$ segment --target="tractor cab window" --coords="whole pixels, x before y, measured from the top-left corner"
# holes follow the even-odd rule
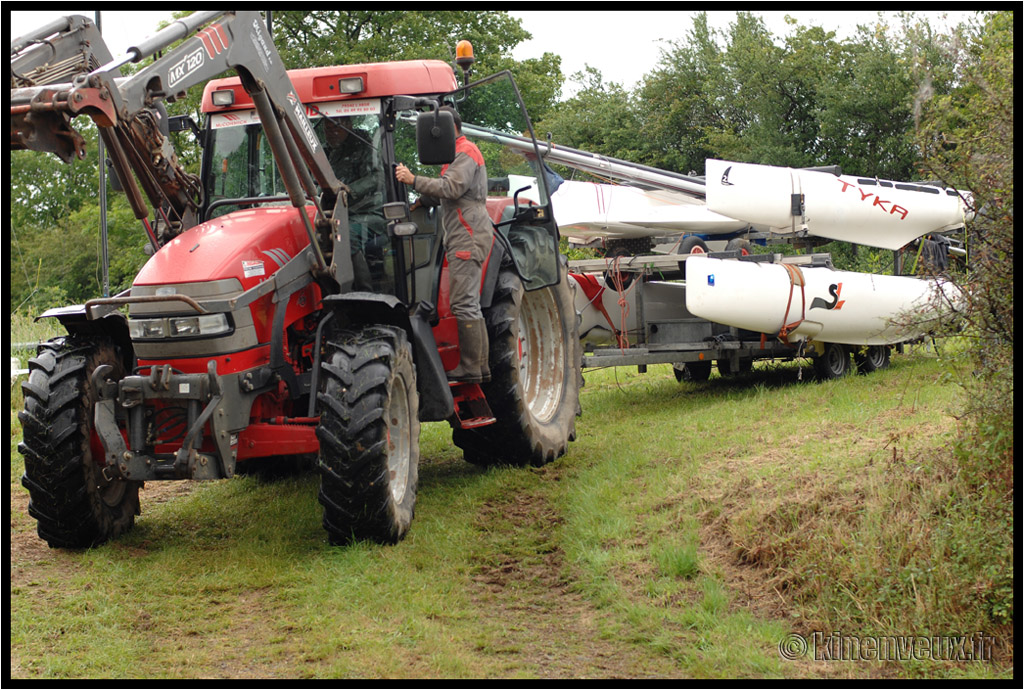
[[[383,214],[386,179],[381,147],[382,133],[379,100],[316,104],[309,107],[310,119],[336,176],[349,190],[348,209],[355,276],[355,289],[394,294],[394,272],[392,251]],[[291,205],[268,142],[254,110],[212,115],[210,119],[210,144],[207,148],[206,220],[241,209],[272,205]]]
[[[383,157],[381,120],[378,113],[330,116],[325,108],[321,107],[313,111],[314,130],[323,144],[325,151],[336,177],[349,188],[348,212],[355,277],[354,289],[394,294],[394,265],[391,242],[387,232],[387,223],[383,214],[383,206],[386,201],[386,181]]]
[[[524,288],[530,291],[557,284],[561,278],[558,231],[551,213],[549,198],[562,179],[544,163],[542,156],[544,149],[536,144],[532,126],[516,85],[510,73],[502,72],[473,83],[449,96],[455,103],[463,122],[462,133],[476,143],[485,159],[491,188],[489,205],[494,205],[498,196],[504,205],[496,223],[498,229],[507,240],[520,273],[525,279]]]
[[[256,121],[255,113],[248,114],[244,111],[238,114],[212,116],[210,120],[210,144],[207,148],[207,164],[208,172],[205,177],[207,207],[206,218],[211,219],[245,207],[275,203],[288,203],[287,193],[262,129]]]

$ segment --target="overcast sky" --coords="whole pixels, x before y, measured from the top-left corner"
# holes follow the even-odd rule
[[[519,59],[539,57],[545,52],[560,54],[562,73],[568,80],[587,65],[599,69],[606,83],[618,83],[629,91],[658,64],[663,50],[671,48],[671,43],[685,39],[692,30],[695,11],[580,12],[576,11],[510,11],[534,37],[513,50],[513,56]],[[777,38],[786,37],[793,28],[784,21],[787,14],[803,26],[820,26],[829,31],[835,31],[840,39],[854,37],[858,24],[873,25],[880,16],[896,19],[896,12],[796,10],[790,11],[752,12],[762,18],[770,32]],[[954,26],[971,13],[969,12],[921,12],[936,30]],[[707,11],[708,22],[713,29],[725,31],[736,18],[735,11]],[[573,85],[567,84],[565,96],[571,95]]]
[[[673,41],[684,39],[692,28],[692,19],[696,11],[510,11],[534,37],[512,51],[517,59],[536,58],[547,52],[561,55],[563,75],[568,79],[588,65],[599,69],[606,82],[617,82],[628,90],[656,66],[663,50]],[[784,21],[785,14],[791,14],[802,26],[819,25],[828,30],[835,30],[840,38],[852,36],[858,24],[873,24],[880,14],[875,11],[819,11],[798,10],[790,12],[754,12],[763,18],[769,30],[777,37],[783,37],[791,31]],[[172,11],[124,11],[112,10],[101,13],[103,33],[115,56],[120,55],[128,45],[155,32],[160,20],[170,19]],[[95,11],[46,11],[11,11],[10,34],[14,39],[63,15],[81,14],[94,19]],[[937,30],[953,25],[971,13],[960,11],[922,12]],[[707,12],[711,27],[724,30],[735,18],[735,12]],[[575,88],[568,83],[563,96],[571,95]],[[896,13],[881,13],[894,18]]]

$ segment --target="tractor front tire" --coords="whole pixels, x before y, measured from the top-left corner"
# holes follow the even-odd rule
[[[420,424],[415,370],[411,346],[403,329],[386,326],[371,326],[344,330],[329,338],[321,373],[323,385],[317,397],[320,419],[317,433],[320,443],[319,469],[321,482],[318,498],[323,507],[323,523],[332,544],[339,545],[365,539],[387,544],[397,543],[406,535],[413,518],[418,478]]]
[[[53,548],[88,548],[118,537],[133,527],[135,518],[140,513],[139,492],[143,482],[106,477],[103,446],[94,430],[94,410],[98,394],[92,389],[91,376],[97,367],[110,364],[112,378],[119,379],[125,375],[124,358],[110,339],[99,336],[75,336],[55,339],[39,346],[37,356],[29,360],[29,377],[22,385],[25,403],[19,417],[23,431],[23,441],[17,446],[24,459],[25,471],[21,481],[30,493],[29,514],[37,520],[38,535]]]

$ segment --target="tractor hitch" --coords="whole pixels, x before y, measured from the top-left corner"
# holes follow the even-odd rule
[[[183,374],[166,365],[152,366],[148,375],[132,375],[115,382],[107,379],[112,368],[105,364],[94,371],[91,383],[97,397],[94,415],[94,428],[104,450],[105,477],[137,481],[172,479],[213,479],[233,477],[237,452],[237,435],[228,428],[223,381],[216,371],[216,362],[209,361],[207,374]],[[215,450],[203,450],[207,424],[210,429]],[[168,452],[155,452],[162,445]]]

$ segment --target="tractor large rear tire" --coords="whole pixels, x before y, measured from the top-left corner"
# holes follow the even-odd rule
[[[463,450],[466,461],[480,465],[542,466],[563,455],[575,436],[575,418],[580,412],[581,356],[574,303],[566,276],[554,287],[525,292],[521,282],[511,269],[505,268],[499,277],[491,307],[485,311],[490,349],[491,381],[481,386],[496,420],[494,424],[473,429],[454,429],[453,442]]]
[[[385,326],[371,326],[341,332],[329,339],[321,373],[323,388],[318,395],[320,455],[318,464],[321,477],[319,500],[323,507],[323,523],[332,544],[338,545],[366,539],[388,544],[397,543],[406,535],[413,518],[418,478],[420,424],[418,410],[418,397],[412,349],[403,329]]]
[[[116,380],[126,375],[124,361],[116,346],[107,338],[92,336],[59,338],[40,345],[37,356],[29,360],[29,377],[22,385],[26,405],[19,415],[23,431],[23,440],[18,447],[24,458],[25,471],[21,481],[30,493],[28,513],[38,521],[38,535],[54,548],[87,548],[117,537],[132,528],[139,511],[139,492],[142,482],[105,478],[103,447],[94,431],[94,412],[97,396],[91,385],[92,372],[101,365],[113,366],[111,377]]]

